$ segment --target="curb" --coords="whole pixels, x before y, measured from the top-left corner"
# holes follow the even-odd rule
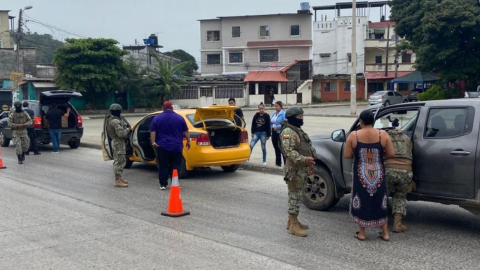
[[[269,166],[253,164],[248,162],[245,163],[241,164],[240,164],[239,168],[246,170],[254,171],[266,173],[279,175],[283,175],[284,173],[282,168]]]
[[[283,169],[278,167],[259,165],[261,164],[254,164],[247,162],[246,163],[240,164],[239,168],[243,169],[244,170],[254,171],[266,173],[279,175],[283,175]],[[101,150],[101,146],[93,143],[86,143],[82,142],[80,146],[85,148]]]

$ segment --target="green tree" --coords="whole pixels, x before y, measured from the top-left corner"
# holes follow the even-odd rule
[[[188,83],[185,79],[178,75],[180,71],[184,69],[191,62],[184,62],[172,67],[170,61],[160,59],[156,54],[151,53],[157,62],[153,69],[150,70],[148,76],[148,82],[154,92],[159,96],[159,100],[160,104],[167,100],[171,98],[176,94],[181,93],[181,85],[187,85]]]
[[[85,39],[66,39],[66,45],[56,50],[54,57],[54,63],[57,68],[57,74],[55,81],[61,88],[68,89],[75,89],[83,94],[86,100],[88,109],[105,108],[107,99],[113,96],[113,91],[120,88],[120,80],[125,71],[125,67],[121,57],[128,53],[115,46],[119,43],[116,40],[100,38],[99,39],[87,38]]]
[[[480,7],[476,0],[391,0],[391,19],[396,22],[395,30],[398,35],[405,37],[416,54],[416,68],[422,71],[439,72],[445,81],[460,80],[465,80],[471,89],[478,84],[480,76]]]
[[[22,36],[22,46],[29,47],[35,47],[37,50],[37,64],[52,64],[55,50],[65,45],[63,42],[56,40],[49,34],[39,34],[36,32],[34,33],[28,33]]]
[[[185,50],[177,49],[179,50],[174,50],[170,52],[166,52],[165,55],[171,56],[181,60],[182,64],[184,62],[189,62],[189,64],[184,66],[185,67],[180,70],[181,75],[188,76],[192,76],[194,72],[196,72],[199,68],[196,62],[194,57],[190,54],[184,51]]]

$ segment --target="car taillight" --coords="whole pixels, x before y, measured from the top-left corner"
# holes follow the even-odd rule
[[[243,143],[247,143],[249,142],[248,133],[247,131],[242,131],[241,142]]]
[[[81,116],[77,116],[77,127],[82,127],[83,125],[83,121]]]
[[[197,145],[203,146],[207,146],[211,145],[209,135],[207,134],[200,134],[197,138]]]
[[[38,116],[34,118],[33,123],[35,129],[43,128],[42,127],[42,118],[39,116]]]
[[[383,96],[380,96],[379,99],[383,99]]]

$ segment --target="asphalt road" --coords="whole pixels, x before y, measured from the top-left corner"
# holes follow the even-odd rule
[[[303,129],[311,136],[318,134],[329,134],[334,130],[343,128],[344,129],[349,129],[354,122],[354,118],[348,117],[329,117],[305,116]],[[83,143],[98,145],[100,144],[100,136],[103,125],[103,119],[84,119],[84,134],[82,138]],[[307,108],[303,111],[308,115],[349,115],[349,106],[337,106],[339,107],[319,108]],[[253,150],[251,158],[249,162],[255,164],[262,164],[262,155],[261,144],[259,141]],[[271,139],[267,143],[267,165],[271,166],[275,166],[275,154]],[[244,114],[250,136],[251,122],[256,111],[245,111]],[[126,118],[130,123],[132,125],[142,119],[142,116],[138,116],[132,117],[130,116]],[[271,115],[274,111],[268,106],[265,111]],[[364,106],[358,106],[358,113],[366,107]]]
[[[412,230],[403,234],[392,234],[390,243],[378,239],[378,228],[367,231],[367,241],[361,242],[352,237],[357,229],[348,216],[348,197],[342,199],[336,207],[327,212],[311,211],[302,206],[300,220],[310,225],[308,238],[298,238],[290,235],[285,231],[287,195],[286,187],[281,177],[241,170],[229,175],[217,169],[195,172],[192,177],[181,181],[184,206],[192,215],[179,218],[170,218],[159,215],[167,208],[168,192],[159,191],[155,167],[137,164],[125,172],[124,177],[130,181],[130,187],[126,189],[115,189],[110,162],[103,162],[100,150],[84,148],[73,150],[63,145],[59,154],[52,154],[44,147],[42,156],[28,156],[24,165],[16,165],[14,147],[0,148],[7,169],[0,171],[0,269],[301,269],[478,269],[480,262],[480,219],[457,207],[430,203],[416,202],[408,203],[408,223]]]

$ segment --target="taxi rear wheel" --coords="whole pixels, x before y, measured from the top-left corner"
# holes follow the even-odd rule
[[[180,172],[178,172],[178,175],[180,179],[183,179],[188,178],[189,174],[189,170],[188,172],[186,168],[186,163],[184,158],[182,158],[182,160]]]
[[[124,168],[127,169],[131,168],[132,164],[133,166],[133,161],[131,161],[127,156],[126,162]]]
[[[225,172],[232,173],[238,170],[239,166],[240,165],[233,165],[229,166],[221,166],[222,170]]]

